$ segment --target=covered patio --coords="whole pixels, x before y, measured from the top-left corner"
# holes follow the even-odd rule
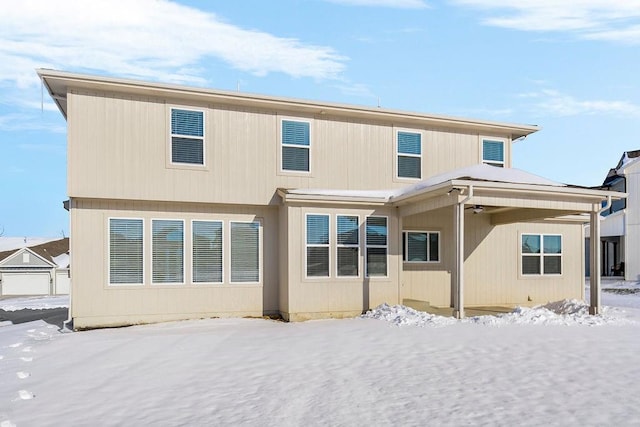
[[[501,168],[485,165],[476,165],[432,177],[398,191],[388,201],[398,208],[400,230],[405,219],[412,216],[428,215],[436,211],[448,212],[453,221],[453,234],[447,243],[455,248],[455,267],[451,273],[451,303],[454,317],[465,318],[465,275],[467,260],[470,254],[469,248],[465,248],[465,241],[469,241],[467,234],[475,232],[473,224],[468,225],[476,214],[486,216],[485,221],[494,226],[513,224],[568,224],[580,225],[589,222],[591,242],[599,242],[600,225],[599,214],[601,210],[608,208],[612,201],[624,198],[626,194],[568,185],[557,183],[517,169]],[[601,312],[600,287],[600,264],[592,260],[600,260],[600,244],[591,244],[589,249],[592,275],[595,279],[590,288],[590,314],[597,314]],[[572,278],[579,281],[582,288],[583,276]],[[584,259],[582,259],[582,271],[584,271]]]

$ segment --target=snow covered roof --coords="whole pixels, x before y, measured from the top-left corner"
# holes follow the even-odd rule
[[[496,182],[561,187],[566,187],[566,185],[530,173],[516,168],[503,168],[482,164],[475,165],[447,172],[428,178],[410,186],[395,190],[391,197],[391,199],[409,195],[421,190],[454,180],[466,180]]]
[[[359,199],[363,201],[392,202],[401,198],[405,198],[445,183],[457,180],[463,180],[532,185],[556,187],[568,187],[565,185],[516,168],[503,168],[482,164],[478,164],[450,171],[427,178],[417,183],[403,188],[382,190],[342,190],[320,189],[296,189],[286,190],[286,194],[312,196],[318,196]]]

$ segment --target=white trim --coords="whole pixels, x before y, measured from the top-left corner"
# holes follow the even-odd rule
[[[335,241],[335,256],[336,260],[335,265],[335,277],[341,279],[356,279],[362,277],[361,260],[361,240],[362,242],[360,215],[356,214],[343,214],[337,213],[334,215],[335,219],[335,232],[336,236]],[[357,226],[358,244],[340,244],[338,241],[338,217],[353,217],[357,218],[358,228]],[[340,275],[338,267],[338,248],[354,248],[358,249],[357,264],[357,275]]]
[[[536,277],[534,278],[555,277],[561,277],[564,273],[564,252],[563,248],[564,244],[563,240],[563,235],[559,233],[543,233],[521,232],[519,235],[519,239],[518,243],[519,247],[519,276],[523,278]],[[540,236],[540,253],[536,254],[528,254],[522,252],[522,238],[524,235],[535,236]],[[560,265],[561,273],[544,273],[544,256],[560,256]],[[524,256],[531,257],[539,257],[540,269],[540,273],[523,273],[523,265],[522,261]],[[555,236],[560,237],[560,253],[553,253],[545,254],[544,249],[544,236]]]
[[[423,130],[419,129],[404,128],[394,127],[393,135],[394,135],[393,145],[394,155],[393,161],[394,179],[399,180],[403,182],[408,181],[414,182],[422,180],[424,176],[424,160],[423,162],[424,149],[425,133]],[[420,135],[420,155],[411,154],[398,152],[398,135],[400,132]],[[403,177],[399,176],[398,165],[398,156],[420,158],[420,177],[416,178],[410,177]]]
[[[365,276],[367,278],[374,279],[381,279],[390,277],[389,276],[389,217],[384,215],[368,215],[365,217],[364,228],[364,242],[365,254],[364,252]],[[367,220],[370,218],[385,218],[386,222],[386,245],[369,245],[367,242]],[[380,275],[370,276],[368,270],[368,248],[382,248],[386,249],[386,271],[384,276]]]
[[[186,266],[186,223],[185,219],[173,218],[151,218],[150,221],[151,222],[150,233],[151,240],[150,244],[151,248],[151,254],[150,258],[151,264],[151,277],[150,279],[151,285],[158,286],[163,286],[186,285],[186,273],[187,275]],[[182,222],[183,226],[182,233],[183,231],[182,242],[182,261],[183,275],[182,282],[154,282],[153,277],[153,251],[154,247],[153,242],[153,225],[154,221],[175,221]]]
[[[441,263],[441,231],[418,230],[409,229],[405,230],[402,230],[402,235],[410,233],[427,233],[427,261],[417,261],[403,260],[403,263],[410,264],[437,264]],[[438,261],[433,261],[429,260],[431,254],[430,247],[428,239],[431,234],[436,234],[438,237]],[[407,259],[409,254],[408,247],[408,235],[404,240],[403,253]]]
[[[185,107],[178,105],[169,105],[168,118],[168,132],[169,136],[168,141],[168,164],[173,167],[202,169],[207,167],[206,162],[206,129],[207,119],[206,110],[202,108],[192,107]],[[174,109],[188,111],[201,112],[203,116],[203,136],[201,137],[179,134],[174,134],[172,126],[172,112]],[[192,163],[173,162],[172,149],[173,145],[172,140],[174,136],[187,139],[201,139],[203,152],[202,164]]]
[[[231,285],[236,285],[249,284],[254,285],[263,283],[263,222],[261,218],[256,218],[250,221],[228,220],[228,257],[227,255],[228,263],[228,284]],[[231,276],[232,272],[231,264],[232,260],[232,232],[231,227],[232,223],[258,224],[258,281],[243,282],[233,281]],[[223,261],[224,259],[224,250],[223,252]]]
[[[278,151],[277,159],[278,161],[278,173],[287,175],[289,174],[306,176],[311,175],[313,162],[312,150],[313,142],[313,120],[314,119],[288,116],[278,116],[278,127],[277,131]],[[293,144],[283,144],[283,134],[282,129],[284,121],[307,123],[309,124],[309,145],[305,146]],[[309,170],[307,171],[288,170],[283,168],[283,147],[300,148],[307,148],[309,155]]]
[[[221,220],[193,219],[190,220],[190,255],[190,278],[191,276],[190,284],[195,286],[208,285],[208,284],[215,285],[224,284],[225,274],[226,270],[224,261],[225,257],[225,252],[224,248],[225,244],[225,237],[226,233],[224,231],[225,225],[225,221]],[[210,223],[215,222],[220,223],[221,227],[221,257],[222,255],[221,264],[221,282],[196,282],[194,276],[194,260],[195,256],[194,245],[194,228],[193,226],[194,222],[206,222]]]
[[[106,230],[107,232],[107,255],[106,259],[107,267],[107,286],[111,287],[112,286],[118,287],[127,286],[134,286],[136,287],[145,286],[146,269],[145,256],[145,251],[146,247],[145,242],[145,222],[144,218],[136,217],[108,217]],[[111,283],[111,248],[110,244],[111,240],[111,219],[120,220],[138,220],[142,222],[142,233],[141,237],[142,249],[142,283]]]
[[[304,275],[305,279],[316,280],[322,280],[331,277],[331,269],[332,265],[331,260],[331,249],[332,243],[331,234],[332,230],[331,223],[331,219],[332,215],[328,213],[320,213],[306,212],[304,218],[304,256]],[[307,262],[308,260],[307,247],[326,247],[328,250],[328,267],[326,276],[308,276]],[[312,215],[325,216],[328,218],[328,244],[308,244],[307,231],[308,217]]]

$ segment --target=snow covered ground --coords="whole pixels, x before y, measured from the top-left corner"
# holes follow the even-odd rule
[[[617,426],[640,425],[640,294],[602,294],[606,310],[602,316],[588,317],[584,303],[565,301],[533,309],[521,309],[499,317],[478,317],[462,321],[419,313],[405,307],[382,306],[361,318],[288,323],[259,319],[213,319],[61,334],[56,327],[40,321],[0,327],[0,427],[20,426],[223,425],[284,426],[421,425],[580,425]],[[41,298],[11,302],[14,309],[61,304]],[[9,308],[9,300],[2,300],[0,308]]]

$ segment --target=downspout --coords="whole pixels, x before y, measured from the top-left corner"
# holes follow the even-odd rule
[[[73,319],[72,314],[72,296],[73,288],[71,270],[72,261],[71,240],[71,235],[69,238],[69,253],[68,268],[67,272],[69,279],[69,298],[68,315],[67,319],[63,322],[61,330],[63,330],[66,328],[72,331],[74,330],[67,325],[71,324]],[[68,200],[68,204],[64,207],[69,213],[70,219],[70,223],[72,222],[71,217],[71,210],[74,206],[73,199],[70,197]],[[70,230],[70,236],[71,234],[71,228]]]
[[[456,209],[457,230],[456,231],[457,238],[456,271],[457,276],[456,299],[454,309],[454,317],[460,319],[464,318],[464,208],[465,204],[473,197],[473,185],[469,185],[467,188],[467,196],[457,204]]]
[[[611,207],[612,201],[611,195],[608,195],[606,205],[600,209],[591,213],[590,236],[590,254],[591,258],[590,262],[591,266],[590,271],[590,314],[595,315],[601,313],[601,275],[600,244],[600,214]]]

